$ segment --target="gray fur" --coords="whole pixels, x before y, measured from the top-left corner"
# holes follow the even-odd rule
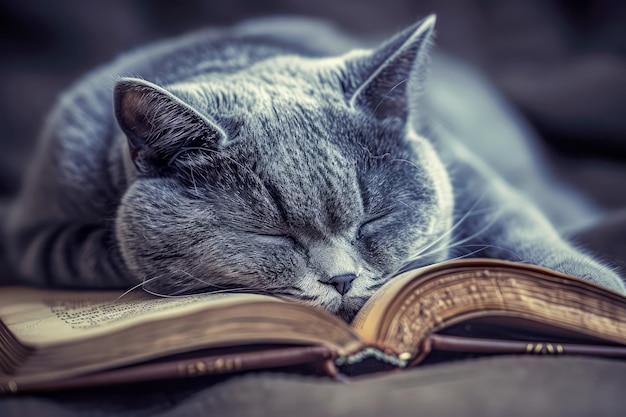
[[[79,287],[130,287],[142,282],[147,290],[166,295],[237,288],[306,302],[350,319],[370,295],[400,269],[470,255],[525,261],[576,275],[624,293],[621,278],[564,241],[542,214],[463,145],[463,133],[453,123],[436,124],[443,117],[430,109],[422,91],[434,18],[430,16],[374,50],[356,49],[339,55],[335,45],[348,45],[351,41],[317,22],[302,20],[302,25],[252,22],[226,30],[201,32],[135,51],[87,75],[63,96],[46,124],[37,156],[9,218],[7,238],[12,260],[27,283]],[[349,291],[343,296],[328,283],[333,277],[356,275]],[[327,47],[310,41],[317,35],[336,42]],[[298,26],[306,36],[292,35]]]

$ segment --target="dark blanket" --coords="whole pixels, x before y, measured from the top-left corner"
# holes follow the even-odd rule
[[[435,365],[404,372],[366,378],[345,385],[322,379],[276,374],[252,374],[233,378],[207,388],[154,387],[149,391],[130,388],[101,390],[97,393],[79,392],[72,395],[10,398],[0,401],[0,415],[7,416],[151,416],[174,417],[211,415],[222,416],[292,416],[305,417],[328,416],[463,416],[623,416],[626,405],[626,362],[570,357],[555,358],[541,357],[500,357]]]
[[[378,38],[407,25],[433,10],[438,13],[438,46],[475,63],[529,118],[544,139],[554,172],[604,208],[607,214],[602,222],[580,232],[574,239],[625,272],[626,268],[626,65],[626,3],[614,1],[532,1],[410,0],[308,1],[257,0],[154,2],[21,1],[0,4],[0,210],[16,191],[42,120],[58,92],[84,71],[133,46],[201,26],[231,23],[245,17],[275,13],[301,13],[327,17],[354,32]],[[475,415],[479,416],[548,415],[556,416],[625,415],[626,362],[580,358],[506,357],[441,364],[391,375],[369,377],[347,385],[321,379],[271,373],[238,376],[230,378],[113,388],[49,395],[0,398],[0,416],[110,415],[133,416],[263,415],[290,416]],[[7,281],[11,273],[0,264],[0,282]]]

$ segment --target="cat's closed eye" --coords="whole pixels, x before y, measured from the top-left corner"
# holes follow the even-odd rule
[[[357,230],[356,235],[356,240],[359,240],[372,234],[380,228],[384,224],[385,220],[389,217],[390,213],[383,213],[372,216],[367,219],[361,224]]]

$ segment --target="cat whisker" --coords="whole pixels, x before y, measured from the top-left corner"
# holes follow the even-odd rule
[[[206,287],[206,291],[198,291],[200,288],[188,285],[171,285],[179,290],[174,293],[165,294],[143,287],[144,291],[157,296],[166,297],[180,297],[192,294],[208,294],[237,293],[251,293],[265,295],[288,297],[294,300],[303,301],[314,301],[317,297],[307,296],[301,288],[294,286],[278,287],[272,286],[268,286],[264,288],[258,287],[236,287],[226,286],[215,283],[209,282],[196,276],[190,272],[177,268],[176,273],[180,276],[182,276],[195,282],[199,282],[202,286]],[[162,276],[152,278],[150,281],[161,278],[169,278],[171,281],[171,277]]]
[[[405,263],[399,268],[395,271],[389,275],[385,277],[387,280],[392,279],[397,276],[404,273],[409,271],[418,269],[427,266],[427,264],[415,264],[416,260],[410,260]],[[493,245],[469,245],[465,246],[459,246],[452,249],[459,249],[474,246],[480,246],[479,248],[471,252],[463,254],[459,256],[455,257],[449,257],[445,260],[448,261],[469,257],[475,254],[492,246]],[[447,250],[450,248],[444,247],[439,250]],[[382,281],[381,286],[386,282],[387,281]]]
[[[116,300],[119,300],[133,291],[141,287],[147,282],[155,280],[159,278],[160,277],[156,277],[146,280],[145,279],[140,283],[132,287],[121,294]]]
[[[487,207],[478,209],[476,208],[485,196],[487,192],[483,192],[476,200],[467,212],[446,231],[442,233],[439,237],[429,243],[419,250],[413,255],[399,268],[388,276],[395,276],[401,273],[420,266],[411,267],[410,265],[419,259],[424,259],[441,252],[457,248],[470,246],[471,245],[462,246],[466,243],[469,242],[482,234],[495,224],[499,219],[502,212],[504,212],[504,207],[494,211],[494,216],[485,226],[473,234],[449,245],[445,239],[451,235],[457,229],[469,218],[476,215],[488,213],[493,210]],[[486,249],[491,245],[481,245],[481,248],[473,252],[473,254]],[[520,256],[513,254],[518,258]]]
[[[147,293],[157,297],[166,298],[175,298],[182,297],[182,295],[171,295],[158,293],[149,289],[142,287],[142,290]]]
[[[366,291],[374,291],[378,289],[384,285],[387,281],[386,279],[384,280],[371,285],[366,288]],[[386,276],[382,277],[385,278],[389,278]]]
[[[453,258],[450,258],[449,261],[459,260],[465,258],[471,257],[477,253],[485,249],[485,247],[482,247],[466,254],[461,255]],[[487,245],[487,247],[489,246],[491,245]]]
[[[432,135],[436,130],[441,128],[445,126],[445,125],[449,123],[449,119],[445,117],[439,117],[438,120],[434,121],[433,122],[429,124],[428,130],[424,131],[422,134],[423,136],[428,137]]]
[[[154,291],[144,288],[144,291],[148,293],[159,297],[166,298],[179,298],[197,295],[206,295],[227,294],[250,293],[258,293],[258,290],[251,288],[238,288],[222,289],[211,291],[197,293],[185,294],[165,294]]]
[[[454,242],[453,244],[434,249],[433,251],[427,252],[421,252],[412,257],[410,260],[414,260],[418,258],[424,258],[432,255],[440,251],[452,249],[459,246],[463,245],[468,242],[471,242],[472,240],[486,232],[499,218],[500,210],[497,215],[488,223],[482,228],[473,234],[461,240]]]
[[[376,112],[386,99],[389,98],[390,94],[397,88],[408,81],[408,78],[406,78],[400,81],[395,85],[386,93],[375,107],[373,111],[371,112],[370,117],[373,117]]]
[[[393,162],[401,162],[406,163],[410,165],[418,171],[422,172],[423,170],[424,169],[418,166],[418,165],[411,161],[406,159],[401,159],[397,158],[390,161]]]
[[[370,149],[367,147],[361,144],[358,145],[363,149],[363,150],[367,152],[369,158],[374,159],[380,159],[382,160],[387,157],[390,157],[391,155],[388,151],[387,153],[380,155],[373,155]]]
[[[176,272],[184,275],[193,280],[209,287],[215,287],[219,288],[220,287],[218,284],[212,283],[209,282],[196,276],[189,272],[182,269],[177,269]],[[224,288],[228,288],[226,287],[221,287]]]
[[[409,259],[413,260],[419,257],[424,257],[424,252],[436,245],[442,243],[443,240],[451,235],[457,228],[461,226],[466,219],[475,214],[475,208],[485,196],[487,193],[486,191],[479,196],[472,206],[455,224],[436,239],[417,251],[418,252]]]
[[[478,247],[482,247],[479,251],[487,249],[495,249],[500,250],[506,252],[510,254],[516,258],[518,262],[527,263],[527,261],[522,258],[519,254],[512,250],[504,247],[492,244],[475,244],[471,245],[466,245],[460,246],[454,249],[463,248]]]
[[[243,287],[244,288],[239,288],[223,289],[211,291],[201,293],[199,294],[205,295],[209,295],[227,293],[231,293],[235,294],[240,293],[249,293],[254,292],[254,293],[258,292],[256,289]]]
[[[197,184],[194,177],[194,171],[193,167],[190,167],[190,174],[192,181],[195,194],[198,196],[200,195],[198,191]]]
[[[203,147],[193,147],[189,146],[191,147],[182,147],[168,160],[167,165],[170,166],[174,163],[177,158],[184,153],[192,150],[209,151],[210,151],[210,149]]]
[[[511,250],[497,245],[489,244],[474,244],[466,245],[456,244],[446,248],[441,248],[448,250],[450,249],[455,250],[467,248],[473,248],[477,247],[478,249],[472,251],[461,255],[460,256],[448,258],[447,260],[452,260],[461,259],[475,255],[480,252],[487,249],[495,249],[507,252],[514,256],[518,262],[527,263],[529,262],[525,260],[515,252]],[[409,270],[414,268],[407,267],[410,263],[410,261],[402,267],[401,270]],[[430,254],[426,255],[429,256]]]
[[[181,294],[190,294],[192,291],[200,289],[203,287],[208,288],[219,288],[228,289],[228,287],[223,287],[218,284],[212,283],[209,282],[197,277],[191,273],[182,269],[175,269],[173,272],[178,275],[174,276],[170,274],[164,274],[156,276],[146,280],[145,280],[133,288],[141,287],[146,292],[160,296],[165,296],[165,294],[156,293],[153,289],[151,290],[146,287],[146,284],[159,280],[163,280],[167,281],[168,287],[176,288],[177,292],[168,294],[170,296],[175,296]],[[197,285],[190,285],[188,281],[200,283],[200,287]]]
[[[297,287],[291,286],[286,287],[271,287],[264,289],[255,289],[254,291],[259,294],[278,297],[289,300],[293,301],[304,302],[308,302],[315,301],[320,297],[305,294],[303,290]],[[296,290],[292,291],[289,290]]]

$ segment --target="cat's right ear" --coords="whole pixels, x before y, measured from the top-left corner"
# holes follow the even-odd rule
[[[116,83],[114,91],[114,109],[118,124],[127,137],[131,159],[139,171],[146,174],[156,172],[167,166],[178,153],[186,148],[198,148],[215,149],[226,142],[226,134],[221,128],[174,95],[166,90],[145,80],[130,78],[123,78]]]

